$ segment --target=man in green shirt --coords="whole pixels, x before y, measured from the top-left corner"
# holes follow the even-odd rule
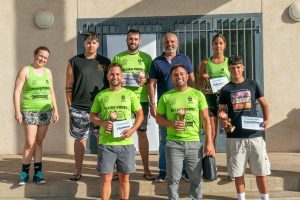
[[[168,192],[169,199],[179,199],[178,190],[184,160],[186,170],[190,179],[190,196],[196,200],[202,199],[201,179],[202,165],[202,146],[199,135],[200,125],[200,119],[202,121],[206,135],[204,154],[214,156],[215,152],[211,135],[211,127],[209,118],[207,102],[202,92],[187,86],[188,76],[185,66],[181,64],[172,66],[171,71],[172,81],[174,88],[163,94],[159,100],[157,110],[156,120],[159,125],[167,127],[166,148],[165,146],[166,157]]]
[[[134,29],[130,29],[127,34],[126,42],[128,47],[128,49],[116,55],[113,59],[113,63],[117,63],[121,65],[124,73],[125,79],[127,74],[129,76],[133,76],[137,79],[131,79],[131,83],[128,83],[128,81],[125,81],[125,88],[126,88],[134,92],[138,97],[140,102],[143,109],[144,116],[144,120],[141,125],[137,130],[138,138],[139,151],[141,155],[142,161],[144,168],[144,175],[143,175],[146,180],[155,180],[150,171],[148,162],[149,160],[149,144],[146,132],[149,114],[148,89],[147,85],[148,81],[147,77],[149,72],[152,59],[150,55],[139,50],[139,46],[141,42],[141,35],[139,31]]]
[[[137,129],[143,121],[143,112],[137,96],[131,91],[122,87],[123,76],[121,66],[117,64],[111,64],[108,68],[108,73],[107,78],[109,82],[110,88],[104,90],[97,94],[95,98],[91,109],[90,116],[91,121],[96,125],[100,126],[99,134],[98,157],[98,165],[97,167],[102,176],[102,180],[100,190],[102,200],[109,200],[111,193],[111,183],[113,175],[114,166],[116,165],[119,179],[119,191],[120,199],[125,200],[129,198],[130,185],[129,184],[129,173],[135,172],[135,150],[132,135]],[[132,120],[131,115],[133,111],[136,116],[132,128],[127,128],[122,132],[120,136],[115,136],[117,127],[113,127],[113,121],[119,121],[124,124]],[[120,125],[118,128],[122,128]]]

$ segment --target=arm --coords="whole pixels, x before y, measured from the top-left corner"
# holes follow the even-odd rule
[[[55,94],[53,84],[53,77],[51,72],[48,68],[49,76],[51,81],[51,85],[50,92],[52,103],[53,108],[53,112],[52,116],[53,118],[53,122],[57,122],[59,119],[58,109],[57,106]]]
[[[122,135],[122,138],[127,138],[131,137],[131,136],[139,127],[143,121],[144,119],[143,110],[141,109],[135,112],[135,114],[136,116],[135,121],[133,125],[130,129],[124,131]]]
[[[178,131],[183,131],[185,128],[185,122],[183,121],[171,121],[166,119],[165,116],[158,113],[156,115],[156,120],[157,124],[158,124],[165,127],[171,127]]]
[[[265,131],[268,127],[269,119],[269,107],[264,97],[260,97],[259,99],[258,97],[258,101],[262,109],[263,116],[264,120],[263,125]]]
[[[151,116],[155,118],[156,116],[156,112],[155,97],[155,93],[157,80],[155,79],[150,79],[149,86],[149,96],[150,112]]]
[[[215,151],[212,137],[210,120],[208,112],[208,110],[207,108],[200,111],[200,116],[203,122],[203,126],[205,135],[205,143],[204,154],[207,155],[215,156]]]
[[[226,131],[230,125],[231,124],[230,122],[230,118],[227,119],[229,120],[223,120],[219,118],[221,122],[222,128]],[[226,108],[227,108],[225,104],[219,104],[219,106],[218,113],[222,111],[225,112],[226,112]]]
[[[66,99],[68,108],[70,108],[70,107],[72,103],[72,96],[73,88],[74,78],[73,71],[72,67],[70,63],[69,62],[67,67],[66,74],[66,86],[65,84]]]
[[[21,124],[22,122],[22,115],[20,109],[20,98],[23,86],[25,82],[27,74],[28,74],[28,69],[27,67],[23,67],[19,72],[16,78],[15,85],[14,89],[13,98],[15,113],[15,118],[17,122]]]
[[[190,73],[189,75],[188,73],[188,85],[191,87],[195,88],[196,86],[194,73]]]

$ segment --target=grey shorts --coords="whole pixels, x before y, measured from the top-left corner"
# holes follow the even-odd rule
[[[70,130],[69,128],[70,135],[76,139],[80,140],[82,139],[86,139],[92,134],[97,136],[98,134],[99,128],[95,127],[91,121],[90,120],[89,112],[77,108],[71,107],[70,106],[69,113],[70,121],[69,119],[70,126]]]
[[[139,104],[141,104],[143,112],[144,118],[144,119],[140,126],[137,130],[145,132],[146,130],[147,132],[148,118],[150,117],[149,114],[149,103],[147,102],[142,102]]]
[[[49,125],[51,121],[52,117],[52,110],[47,110],[49,111],[21,111],[23,123],[27,125],[41,125],[39,126],[45,125]]]
[[[262,137],[257,137],[255,138],[227,138],[227,145],[226,149],[227,157],[227,162],[228,172],[230,176],[235,177],[239,177],[244,175],[247,163],[249,163],[251,173],[257,176],[265,176],[271,174],[270,167],[270,162],[267,155],[266,148],[266,143]]]
[[[113,173],[115,164],[118,172],[125,173],[127,174],[135,171],[135,148],[133,144],[129,145],[111,146],[98,144],[98,155],[97,170],[102,174],[108,174]]]

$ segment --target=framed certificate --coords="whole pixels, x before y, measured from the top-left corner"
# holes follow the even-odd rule
[[[139,74],[129,73],[123,73],[123,81],[124,79],[123,86],[125,86],[140,87],[139,83],[138,79],[139,81],[139,76],[140,76]]]
[[[228,77],[219,77],[221,78],[216,78],[210,79],[211,88],[213,93],[215,93],[220,90],[223,86],[229,82],[227,78]]]
[[[132,126],[132,120],[124,120],[120,121],[114,121],[113,124],[113,136],[114,138],[118,138],[122,136],[121,133],[125,130],[130,129]]]

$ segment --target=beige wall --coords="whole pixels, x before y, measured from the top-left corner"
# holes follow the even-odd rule
[[[65,68],[70,57],[76,54],[76,18],[100,18],[146,16],[198,15],[252,13],[263,13],[263,57],[264,61],[265,93],[271,108],[271,120],[267,138],[270,151],[300,151],[299,141],[300,119],[299,99],[300,93],[296,90],[300,87],[298,79],[300,72],[299,66],[300,60],[299,52],[300,48],[300,41],[297,37],[300,31],[300,23],[295,23],[288,18],[286,8],[291,4],[292,0],[194,0],[185,1],[183,6],[181,0],[113,0],[109,1],[104,0],[0,0],[0,25],[1,29],[0,36],[0,73],[0,93],[2,102],[0,108],[1,124],[0,154],[12,154],[21,152],[23,143],[23,133],[21,127],[14,121],[14,111],[12,101],[12,95],[15,77],[21,67],[32,62],[33,49],[40,45],[47,45],[51,51],[49,66],[53,72],[55,83],[55,87],[61,119],[57,124],[52,124],[48,132],[44,147],[44,153],[72,153],[72,140],[68,134],[68,125],[64,94]],[[55,19],[54,25],[48,29],[40,29],[35,26],[33,19],[34,13],[40,9],[48,9],[54,13]]]

